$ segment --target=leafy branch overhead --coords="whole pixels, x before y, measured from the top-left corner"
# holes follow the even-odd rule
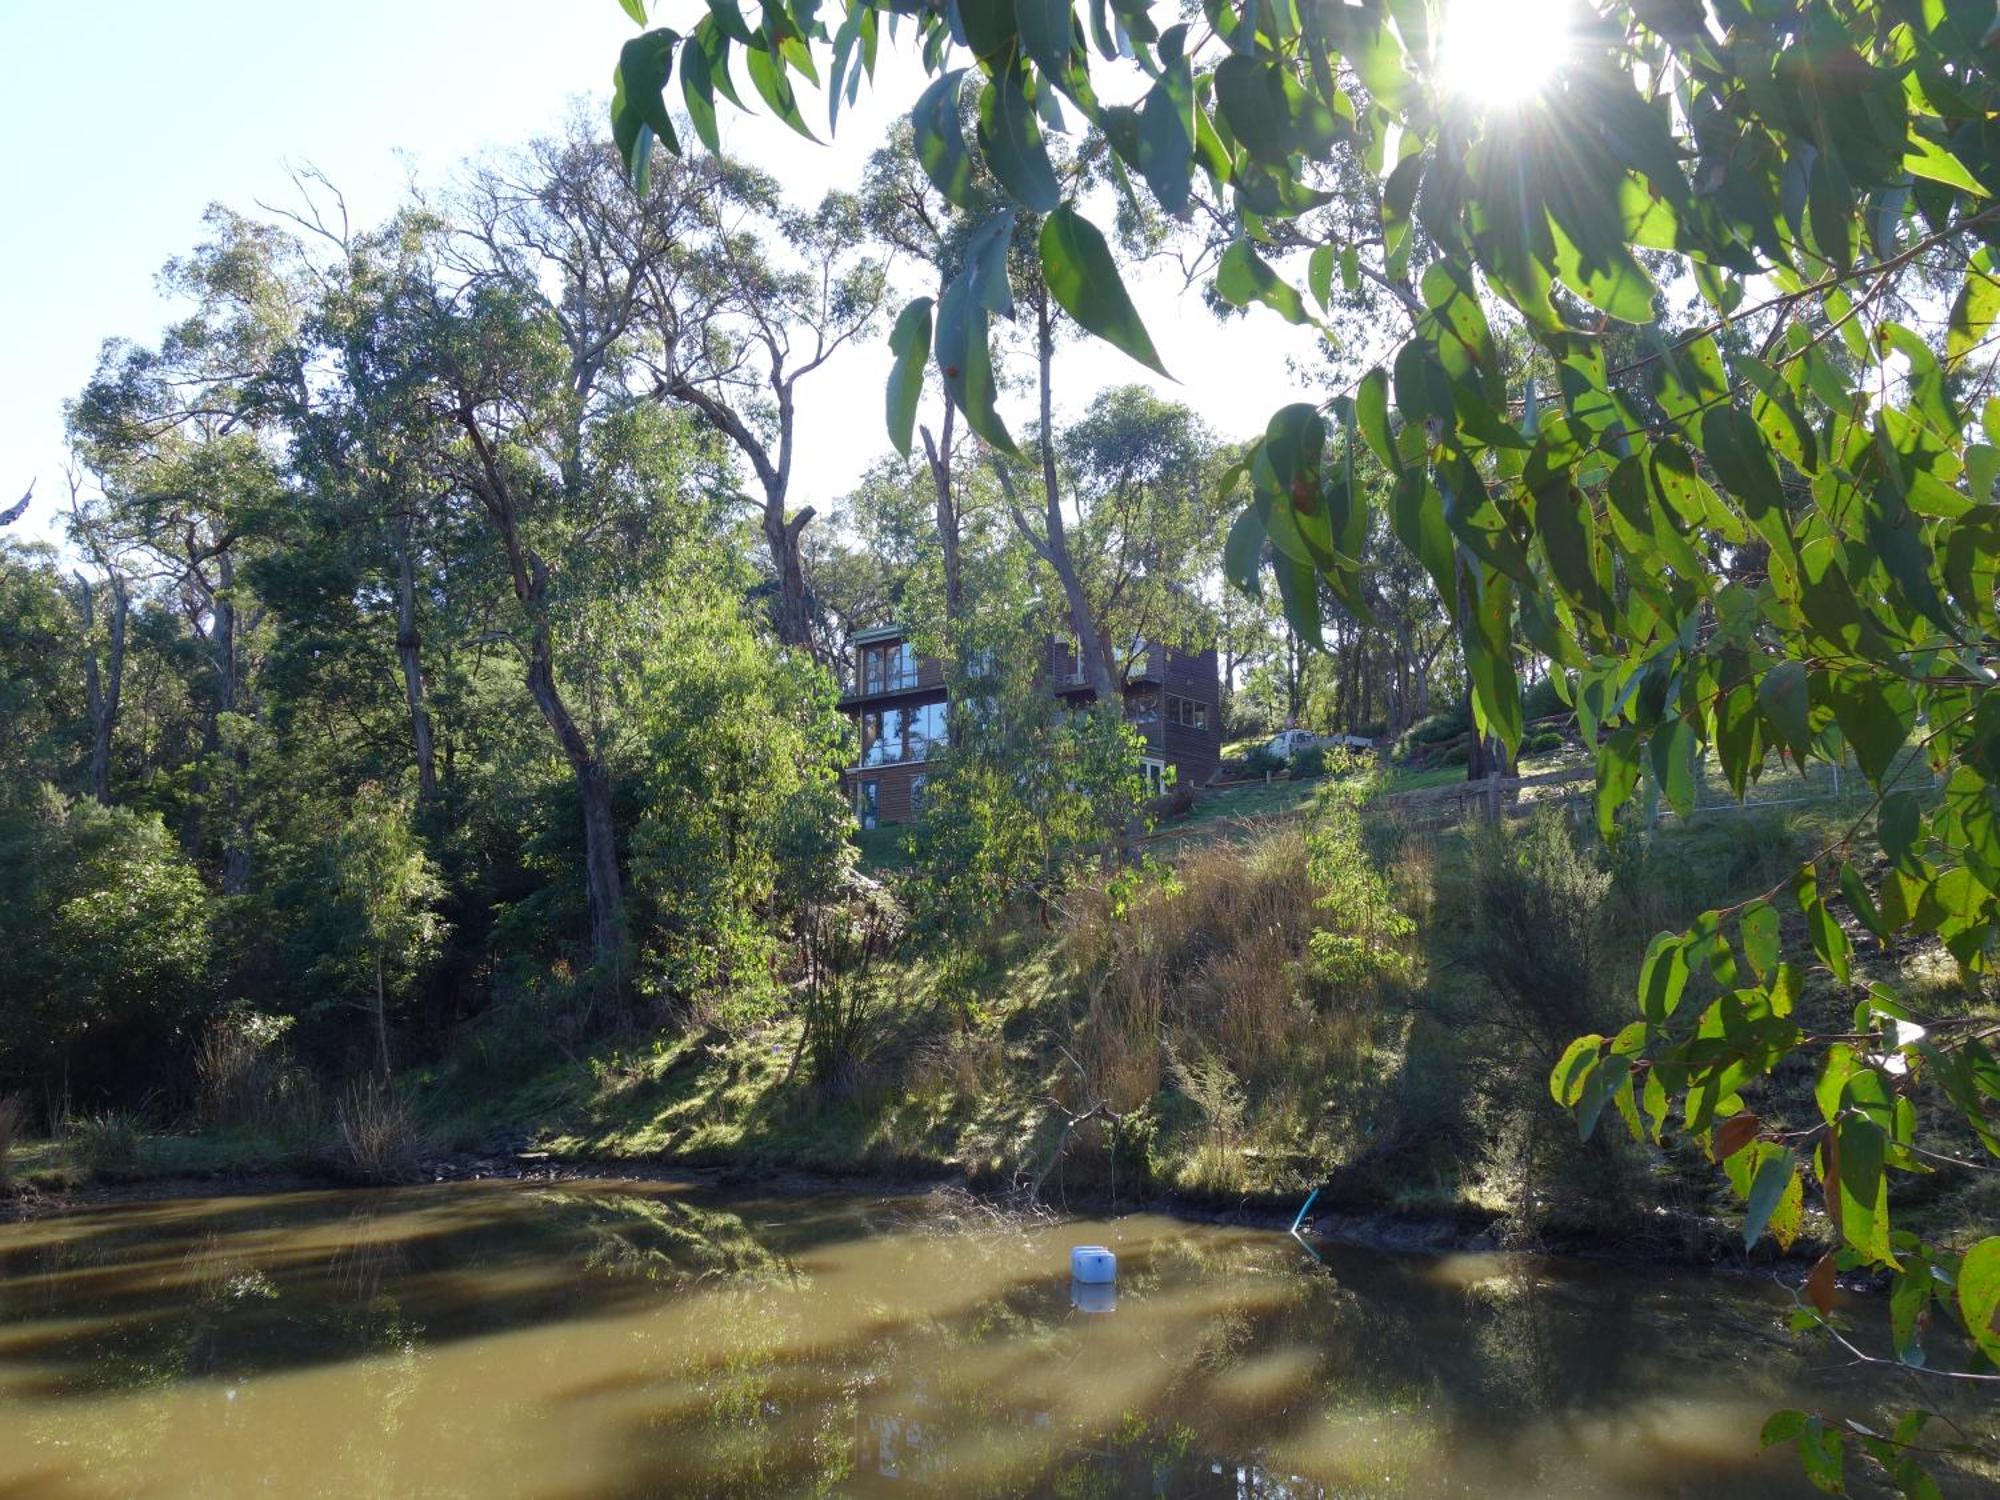
[[[2000,1061],[1979,1028],[1919,1017],[1862,969],[1869,951],[1913,938],[1940,943],[1970,976],[1989,972],[2000,911],[2000,697],[1994,697],[2000,402],[1993,399],[2000,166],[1994,8],[1967,0],[1606,0],[1577,5],[1538,93],[1502,104],[1453,88],[1443,61],[1457,12],[1432,0],[1204,0],[1198,18],[1136,0],[849,0],[836,36],[811,0],[766,0],[754,31],[727,0],[713,0],[694,40],[649,31],[626,48],[613,120],[630,168],[642,175],[654,140],[676,150],[661,102],[670,53],[703,59],[681,73],[692,118],[708,120],[734,44],[768,105],[802,129],[787,81],[827,57],[834,109],[875,66],[880,37],[905,27],[934,78],[913,113],[918,155],[938,191],[964,204],[977,160],[1024,214],[1046,215],[1038,243],[1047,285],[1083,328],[1160,368],[1102,235],[1051,166],[1043,135],[1074,110],[1101,142],[1112,179],[1178,217],[1199,197],[1226,236],[1212,270],[1217,298],[1313,325],[1342,286],[1373,278],[1410,314],[1397,348],[1351,387],[1279,411],[1237,472],[1251,495],[1227,542],[1227,572],[1247,589],[1274,575],[1295,629],[1316,639],[1321,584],[1359,613],[1358,544],[1377,504],[1453,608],[1482,729],[1514,747],[1523,735],[1517,657],[1548,661],[1598,759],[1599,817],[1608,835],[1643,782],[1685,814],[1707,761],[1739,792],[1771,768],[1851,756],[1874,790],[1874,813],[1765,899],[1657,940],[1631,1026],[1572,1047],[1551,1084],[1587,1134],[1607,1112],[1654,1142],[1674,1131],[1705,1143],[1745,1200],[1747,1239],[1798,1237],[1815,1202],[1835,1248],[1806,1291],[1823,1315],[1835,1267],[1872,1267],[1896,1278],[1899,1358],[1921,1364],[1921,1327],[1934,1310],[1961,1323],[1988,1360],[2000,1357],[1989,1271],[1999,1245],[1927,1246],[1891,1221],[1889,1179],[1931,1170],[1918,1104],[1940,1108],[1999,1156]],[[993,403],[986,316],[1010,305],[999,270],[970,261],[938,303],[934,350],[952,398],[989,443],[1009,445]],[[1803,1049],[1821,1071],[1819,1120],[1765,1121],[1748,1103],[1762,1080]],[[1793,1004],[1813,968],[1852,994],[1852,1029],[1836,1040],[1806,1033]],[[890,427],[906,447],[924,305],[898,323]],[[1361,226],[1322,212],[1339,192],[1370,206]],[[973,140],[960,126],[964,90],[977,91]],[[1356,482],[1364,455],[1387,483]]]

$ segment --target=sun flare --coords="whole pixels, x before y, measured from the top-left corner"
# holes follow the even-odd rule
[[[1570,53],[1578,0],[1453,0],[1446,11],[1439,62],[1439,76],[1447,94],[1482,105],[1506,105],[1524,102],[1543,91]]]

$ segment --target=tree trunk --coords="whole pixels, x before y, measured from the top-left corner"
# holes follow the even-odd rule
[[[957,642],[957,628],[963,616],[964,599],[960,547],[961,518],[956,503],[952,467],[952,450],[956,408],[947,401],[941,427],[941,438],[935,442],[927,426],[922,433],[935,492],[935,515],[942,557],[946,626],[955,648]]]
[[[779,641],[784,646],[810,649],[813,643],[810,613],[802,565],[801,533],[816,513],[810,506],[787,519],[782,488],[767,498],[764,514],[764,530],[778,586],[775,624]]]
[[[396,643],[409,708],[413,746],[421,798],[430,799],[436,792],[435,756],[431,723],[426,704],[420,657],[421,638],[417,626],[410,521],[406,516],[398,523],[397,566],[398,633]]]
[[[499,533],[516,595],[531,623],[526,684],[577,781],[585,838],[585,866],[594,992],[613,999],[623,990],[626,963],[622,903],[609,772],[577,725],[555,681],[552,639],[545,613],[548,573],[545,563],[520,538],[510,488],[491,447],[470,408],[457,414],[480,463],[482,500]]]
[[[375,953],[375,1004],[374,1009],[381,1075],[385,1083],[390,1077],[391,1073],[386,1011],[383,956],[379,946]]]
[[[110,805],[110,761],[120,702],[130,599],[123,577],[113,569],[106,575],[110,594],[110,614],[107,621],[108,651],[101,672],[93,642],[85,666],[86,703],[93,731],[88,768],[90,795],[102,805]],[[95,586],[79,575],[79,594],[86,634],[93,630],[95,615]]]
[[[1085,672],[1101,704],[1123,713],[1122,693],[1111,668],[1110,656],[1068,547],[1055,458],[1052,424],[1052,377],[1053,337],[1048,295],[1045,291],[1037,302],[1040,405],[1040,451],[1045,504],[1044,527],[1045,555],[1060,582]]]
[[[237,640],[238,618],[233,599],[234,567],[232,554],[224,549],[217,558],[221,586],[214,597],[211,652],[215,670],[217,690],[217,718],[237,711],[239,691]],[[224,851],[221,882],[224,895],[239,895],[249,888],[251,868],[249,816],[244,802],[244,788],[248,775],[248,749],[240,740],[230,753],[231,769],[225,796],[230,833]],[[212,731],[217,746],[220,740],[219,722]]]

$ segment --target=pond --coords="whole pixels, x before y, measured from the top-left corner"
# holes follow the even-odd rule
[[[1142,1217],[1060,1223],[1007,1217],[952,1197],[742,1196],[665,1183],[462,1183],[380,1192],[325,1191],[123,1203],[0,1227],[0,1497],[172,1495],[580,1497],[641,1495],[1512,1496],[1716,1497],[1807,1493],[1790,1454],[1755,1455],[1762,1416],[1787,1403],[1865,1410],[1885,1391],[1781,1331],[1789,1294],[1763,1278],[1619,1269],[1499,1256],[1412,1257],[1328,1247],[1320,1264],[1286,1235]],[[1068,1247],[1104,1241],[1120,1256],[1118,1284],[1099,1311],[1074,1306]]]

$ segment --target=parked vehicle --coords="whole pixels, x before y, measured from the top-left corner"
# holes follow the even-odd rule
[[[1305,748],[1320,743],[1320,737],[1308,730],[1294,728],[1282,731],[1271,739],[1267,747],[1269,753],[1280,759],[1288,761]]]
[[[1336,747],[1354,750],[1373,749],[1374,741],[1368,737],[1350,734],[1320,735],[1308,730],[1294,728],[1282,731],[1269,742],[1266,748],[1271,755],[1288,762],[1301,751],[1311,746]]]

